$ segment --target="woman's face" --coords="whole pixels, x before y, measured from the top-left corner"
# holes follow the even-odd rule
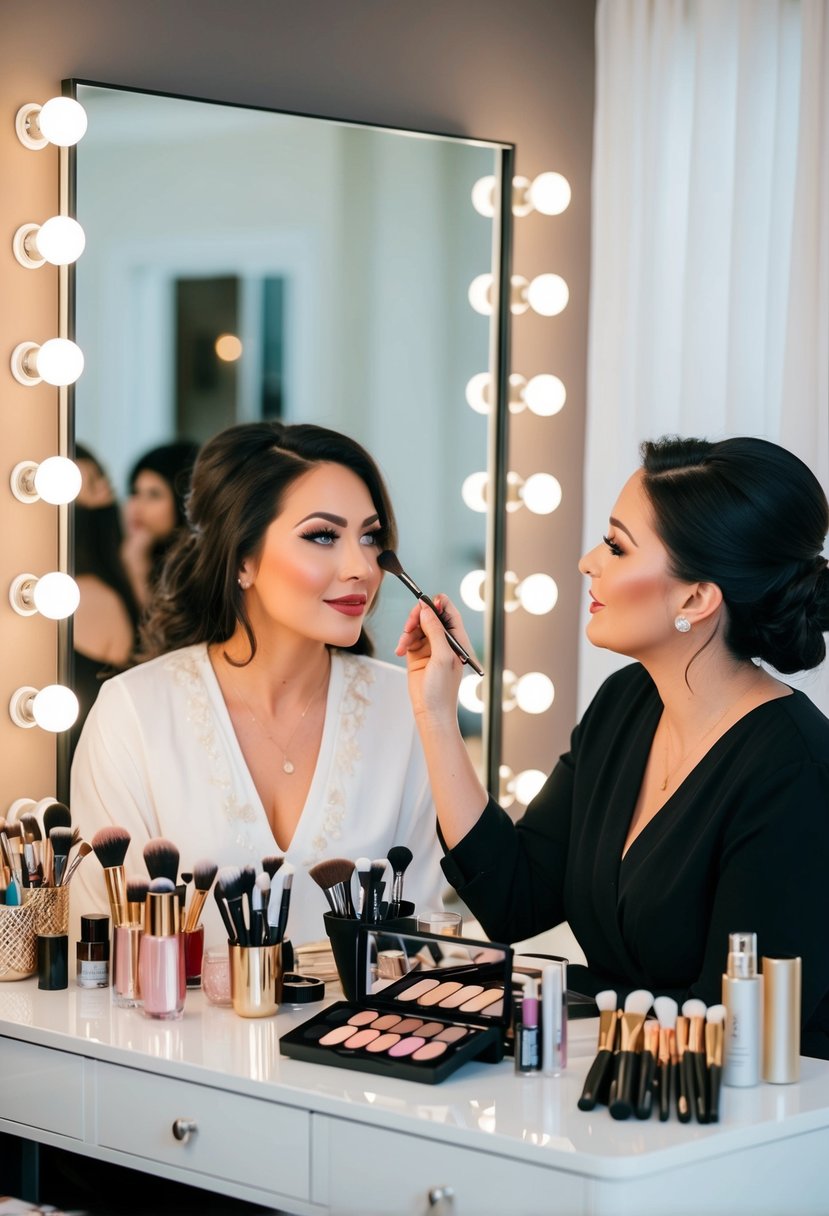
[[[161,475],[146,469],[140,471],[134,481],[130,495],[125,506],[125,520],[128,531],[140,531],[148,534],[155,542],[169,535],[176,525],[176,509],[173,491],[167,482]]]
[[[633,474],[624,487],[612,511],[607,534],[599,544],[580,559],[579,571],[590,578],[590,619],[585,632],[594,645],[643,660],[657,648],[677,636],[674,621],[685,599],[688,586],[669,574],[669,555],[654,529],[652,509],[642,485],[642,470]]]
[[[94,460],[84,457],[76,457],[76,464],[81,472],[82,480],[82,486],[76,500],[78,505],[91,508],[98,508],[112,505],[114,501],[113,491],[106,475]]]
[[[298,635],[346,648],[356,642],[383,575],[377,563],[381,525],[368,488],[358,476],[342,465],[322,462],[297,479],[284,495],[281,511],[267,528],[259,557],[245,561],[240,572],[242,583],[247,584],[246,603],[258,637],[269,622]]]

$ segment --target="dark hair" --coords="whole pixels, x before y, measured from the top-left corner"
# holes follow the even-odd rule
[[[186,522],[186,502],[191,474],[199,452],[199,445],[191,440],[178,440],[154,448],[142,455],[135,463],[129,475],[128,482],[129,492],[134,494],[136,481],[141,471],[150,471],[163,478],[172,491],[176,516],[174,527],[179,527]]]
[[[261,422],[236,425],[221,432],[204,444],[193,471],[191,490],[187,505],[189,526],[169,555],[142,634],[142,659],[198,642],[216,643],[228,640],[240,623],[249,639],[252,659],[257,644],[237,580],[243,560],[259,554],[267,528],[280,511],[284,494],[294,481],[317,464],[328,462],[343,465],[360,477],[367,487],[380,520],[379,544],[393,548],[396,542],[396,525],[388,493],[377,465],[363,447],[345,435],[314,425]],[[373,647],[364,629],[351,652],[371,655]]]
[[[776,444],[758,438],[736,438],[715,442],[691,438],[666,437],[641,445],[644,474],[643,484],[654,512],[656,530],[670,555],[672,575],[684,581],[710,581],[721,589],[726,608],[724,643],[737,659],[762,659],[784,674],[817,667],[827,654],[824,634],[829,628],[829,571],[822,551],[829,525],[829,505],[817,478],[800,459]]]
[[[119,505],[114,500],[108,505],[89,507],[76,502],[73,507],[74,569],[77,576],[88,575],[95,576],[119,595],[133,626],[137,629],[140,611],[120,555],[123,534]],[[103,478],[107,472],[93,453],[80,443],[75,443],[75,459],[89,461]]]

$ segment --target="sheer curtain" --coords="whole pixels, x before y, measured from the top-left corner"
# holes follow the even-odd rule
[[[592,261],[585,486],[585,548],[600,539],[617,492],[638,462],[639,441],[670,432],[716,438],[744,432],[780,441],[809,463],[829,492],[829,6],[825,0],[599,0],[597,12],[597,97],[594,144]],[[580,709],[584,708],[601,680],[624,661],[581,640]],[[829,663],[798,683],[829,714]]]

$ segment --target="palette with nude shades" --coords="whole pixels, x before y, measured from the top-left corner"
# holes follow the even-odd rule
[[[336,1002],[280,1038],[280,1048],[285,1057],[430,1083],[441,1082],[469,1059],[497,1062],[503,1058],[505,1033],[510,1021],[512,949],[503,945],[424,933],[389,932],[362,925],[360,957],[366,961],[360,971],[357,1000]]]

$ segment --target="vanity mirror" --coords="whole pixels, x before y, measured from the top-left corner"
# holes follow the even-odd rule
[[[120,503],[127,499],[129,470],[146,450],[182,437],[200,442],[228,424],[267,417],[314,422],[347,432],[372,451],[387,478],[398,519],[400,558],[428,591],[444,590],[459,600],[459,582],[470,569],[487,568],[487,614],[466,613],[472,637],[487,673],[484,702],[500,708],[506,412],[507,310],[497,285],[508,277],[509,207],[504,222],[484,218],[472,208],[471,189],[481,177],[512,181],[512,148],[508,145],[402,131],[133,90],[72,80],[64,87],[88,112],[88,134],[70,156],[74,214],[86,232],[87,249],[73,270],[75,337],[87,362],[69,403],[71,437],[92,451],[108,473]],[[411,602],[398,580],[386,579],[370,626],[378,657],[394,661],[393,648]],[[489,784],[497,782],[500,747],[500,710],[467,716],[464,723]],[[469,408],[464,395],[468,381],[481,371],[491,374],[494,403],[487,418]],[[470,474],[488,472],[488,514],[473,512],[462,501],[461,486]],[[488,272],[494,277],[490,318],[471,308],[467,292],[474,278]]]

